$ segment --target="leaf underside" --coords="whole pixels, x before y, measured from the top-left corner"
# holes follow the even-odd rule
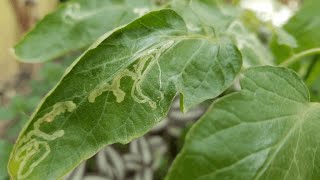
[[[82,161],[92,156],[107,144],[118,143],[127,143],[145,133],[166,116],[169,107],[175,95],[179,93],[183,95],[183,110],[186,111],[191,107],[207,99],[216,97],[231,85],[241,68],[241,55],[235,46],[225,39],[219,40],[189,33],[184,22],[181,17],[171,10],[161,10],[152,12],[115,31],[98,45],[90,49],[76,61],[72,65],[58,84],[47,96],[31,118],[28,124],[20,135],[12,152],[8,167],[11,177],[15,179],[55,179],[60,178]]]
[[[168,180],[182,179],[187,180],[228,179],[241,180],[260,179],[277,180],[320,179],[320,154],[318,148],[320,144],[320,103],[309,103],[309,93],[303,82],[293,71],[278,67],[263,66],[246,70],[241,81],[242,90],[224,97],[217,101],[213,105],[199,122],[195,124],[188,134],[186,143],[174,163],[167,177]]]

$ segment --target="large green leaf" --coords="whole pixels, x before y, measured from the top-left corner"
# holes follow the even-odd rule
[[[21,61],[28,62],[41,62],[49,60],[71,51],[86,47],[94,42],[98,37],[111,30],[119,26],[127,23],[147,12],[154,7],[153,1],[147,0],[89,0],[74,0],[65,3],[59,7],[56,11],[48,15],[15,46],[14,50],[16,55]]]
[[[274,180],[317,180],[320,176],[320,155],[319,151],[320,139],[320,103],[309,103],[309,93],[304,83],[292,70],[276,67],[265,66],[247,69],[241,80],[242,90],[222,98],[213,104],[206,114],[190,131],[182,151],[174,163],[166,179],[171,180],[181,179],[186,180],[232,179],[237,180],[263,179]]]
[[[172,101],[177,92],[182,93],[183,104],[182,109],[185,111],[191,107],[207,99],[215,97],[221,93],[230,86],[241,68],[241,56],[236,47],[225,39],[213,39],[205,36],[190,34],[183,20],[173,10],[162,10],[149,13],[124,27],[109,33],[101,43],[89,50],[74,63],[56,87],[43,101],[32,117],[28,124],[20,135],[12,153],[9,165],[10,174],[15,179],[53,179],[60,178],[83,160],[89,158],[106,145],[118,142],[126,143],[150,130],[155,124],[165,117]]]

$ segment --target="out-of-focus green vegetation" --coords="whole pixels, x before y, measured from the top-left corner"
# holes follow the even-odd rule
[[[66,66],[70,61],[66,60],[64,63],[56,62],[46,63],[42,65],[29,65],[18,63],[15,59],[11,50],[14,45],[28,29],[23,28],[25,27],[32,28],[34,23],[35,23],[55,8],[58,2],[57,0],[42,1],[38,0],[25,0],[21,1],[15,0],[2,0],[0,3],[0,163],[0,180],[5,180],[9,179],[6,166],[9,155],[14,142],[31,113],[44,95],[58,80],[62,74]]]

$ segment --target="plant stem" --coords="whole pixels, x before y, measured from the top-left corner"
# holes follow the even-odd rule
[[[309,77],[311,73],[314,69],[316,64],[317,64],[317,61],[320,57],[320,55],[315,55],[312,59],[310,64],[309,65],[308,69],[305,75],[304,76],[304,80],[307,80]]]
[[[316,54],[320,54],[320,48],[311,48],[313,49],[309,49],[305,51],[303,51],[299,53],[292,56],[286,60],[282,63],[281,62],[280,66],[288,67],[293,64],[301,60],[302,60],[303,57],[314,55]]]

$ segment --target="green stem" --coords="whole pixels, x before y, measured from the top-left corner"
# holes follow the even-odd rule
[[[307,50],[294,55],[289,58],[279,65],[281,66],[288,67],[297,62],[301,60],[302,60],[303,57],[309,56],[317,54],[320,54],[320,48],[312,48],[314,49],[309,49]]]
[[[305,81],[309,78],[312,71],[314,70],[317,63],[317,61],[320,57],[320,55],[315,55],[312,59],[310,64],[309,65],[308,69],[305,75],[304,74],[304,79]]]

